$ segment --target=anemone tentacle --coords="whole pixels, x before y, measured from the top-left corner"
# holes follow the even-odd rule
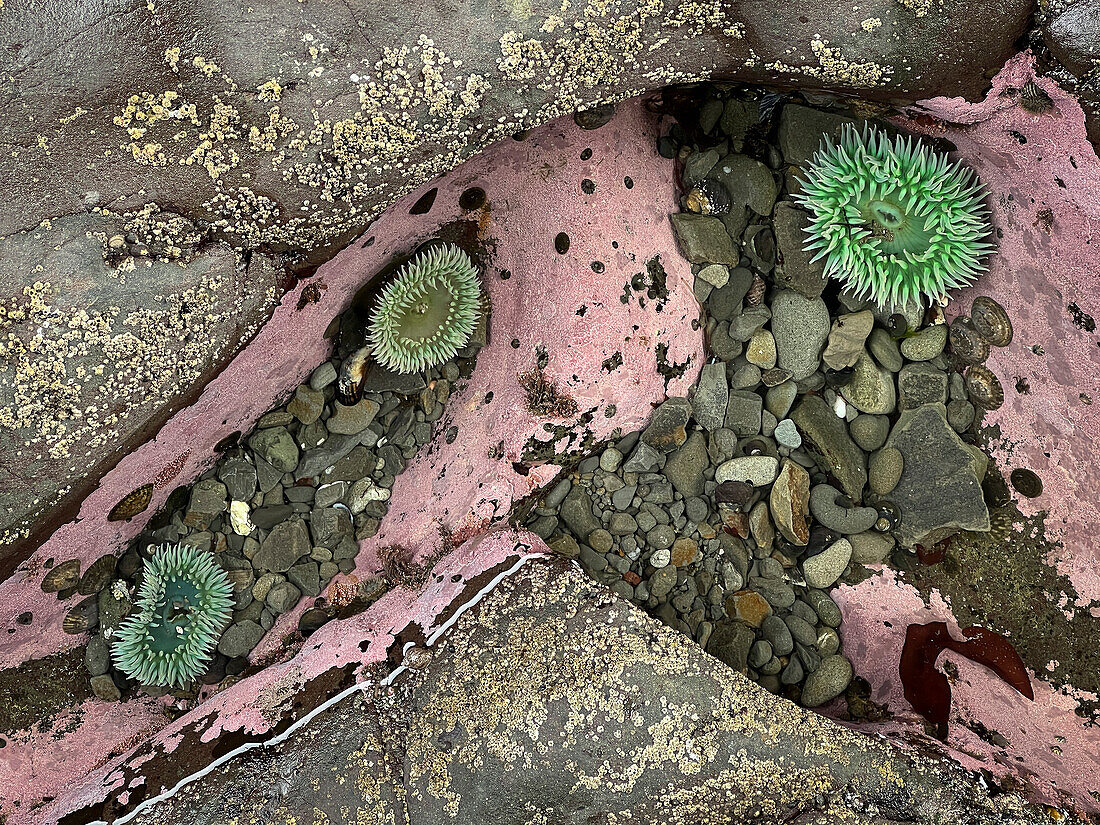
[[[802,177],[801,192],[793,197],[812,213],[805,248],[816,253],[811,260],[825,259],[824,274],[845,284],[857,297],[866,297],[880,305],[898,305],[924,297],[941,301],[949,290],[971,284],[983,269],[982,258],[994,248],[987,242],[991,232],[982,186],[972,171],[908,137],[891,138],[870,126],[860,131],[848,123],[836,143],[827,135]]]
[[[232,586],[225,571],[213,559],[212,554],[187,545],[162,545],[154,550],[144,567],[142,582],[135,604],[135,612],[123,621],[114,636],[111,654],[119,670],[144,685],[180,687],[198,677],[230,619],[233,603]]]
[[[431,248],[415,258],[383,290],[369,324],[368,337],[374,349],[374,358],[383,366],[400,373],[418,372],[441,364],[451,358],[468,342],[480,315],[480,286],[477,267],[466,253],[452,243]]]

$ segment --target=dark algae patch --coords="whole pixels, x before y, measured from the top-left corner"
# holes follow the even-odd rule
[[[36,727],[43,732],[51,729],[57,714],[90,697],[91,693],[84,664],[84,647],[79,647],[26,662],[17,667],[0,671],[0,732],[11,733]]]

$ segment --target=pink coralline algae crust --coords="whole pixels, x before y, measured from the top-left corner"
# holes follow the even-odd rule
[[[538,345],[548,353],[546,376],[577,401],[578,417],[591,411],[587,432],[594,441],[641,427],[664,394],[685,394],[702,362],[702,335],[690,327],[698,314],[688,265],[680,255],[667,218],[677,198],[668,162],[656,155],[657,120],[637,101],[623,104],[609,125],[586,133],[564,118],[532,132],[525,141],[500,143],[443,178],[407,195],[378,219],[367,234],[287,295],[271,320],[192,405],[176,414],[151,441],[123,459],[84,503],[77,520],[62,527],[11,579],[0,584],[0,669],[82,644],[85,637],[63,634],[60,621],[75,599],[64,603],[39,589],[45,559],[80,558],[83,566],[133,539],[175,486],[187,483],[212,464],[214,444],[235,431],[248,432],[257,418],[290,393],[331,351],[322,333],[366,280],[456,219],[475,220],[489,259],[484,281],[494,301],[489,341],[466,388],[453,395],[430,443],[398,479],[390,512],[376,538],[364,543],[358,562],[359,578],[376,569],[376,550],[390,543],[418,549],[428,559],[439,549],[443,532],[455,543],[478,533],[507,514],[512,502],[553,478],[557,465],[522,466],[524,444],[586,431],[571,419],[537,417],[527,411],[517,375],[535,367]],[[166,721],[158,699],[130,699],[125,720],[114,713],[119,705],[90,699],[61,743],[36,738],[34,764],[18,754],[30,745],[13,738],[0,753],[0,787],[17,789],[15,798],[31,803],[94,771],[110,751],[119,752]],[[150,508],[130,522],[106,522],[107,513],[127,492],[179,468],[173,482],[155,490]],[[668,300],[641,304],[633,290],[626,305],[619,300],[632,278],[658,256],[667,274]],[[255,659],[277,650],[307,604],[307,599],[281,618],[252,654]],[[668,344],[667,362],[686,366],[682,376],[665,384],[653,354],[657,343]],[[462,192],[475,185],[486,191],[486,208],[464,212],[457,203]],[[323,281],[320,301],[296,309],[302,288]],[[410,209],[432,186],[439,190],[428,214],[410,215]],[[232,724],[244,730],[263,729],[260,716],[236,713]],[[554,238],[563,231],[571,238],[566,254],[557,252]],[[243,707],[259,688],[233,687]],[[229,700],[220,694],[199,707],[203,714]],[[30,626],[16,624],[15,617],[28,609],[35,616]],[[450,446],[442,435],[453,424],[460,434]],[[622,365],[609,370],[602,365],[618,351]],[[581,190],[585,178],[595,183],[593,195]],[[286,666],[276,666],[268,678],[279,678]]]
[[[970,770],[986,769],[998,777],[1014,776],[1032,789],[1037,798],[1058,806],[1076,805],[1082,812],[1100,812],[1100,804],[1087,793],[1100,787],[1100,732],[1074,713],[1078,698],[1053,689],[1037,674],[1030,674],[1034,700],[1030,701],[983,666],[947,650],[939,659],[940,668],[949,659],[960,675],[951,682],[952,702],[945,745],[951,757]],[[871,701],[887,705],[894,718],[884,723],[855,725],[866,732],[884,734],[902,746],[943,747],[926,732],[923,718],[907,702],[898,669],[908,624],[945,621],[952,636],[961,641],[965,639],[948,606],[935,592],[928,607],[914,588],[898,580],[893,572],[885,569],[855,587],[842,586],[832,593],[843,613],[844,652],[853,662],[856,672],[872,685]],[[824,712],[843,722],[844,700],[835,700]],[[994,744],[978,735],[984,729],[1005,737]]]
[[[1024,110],[1006,87],[1020,88],[1033,77],[1031,57],[1025,53],[1011,60],[996,78],[984,103],[939,99],[923,102],[919,108],[944,122],[899,119],[899,125],[952,141],[959,157],[976,170],[987,187],[998,244],[988,270],[973,287],[954,295],[948,314],[965,314],[976,295],[990,295],[1005,307],[1014,323],[1014,339],[1006,349],[994,348],[988,364],[1005,388],[1005,405],[986,416],[985,423],[1001,428],[994,454],[1006,473],[1021,466],[1032,470],[1044,481],[1039,498],[1015,497],[1026,516],[1045,510],[1046,537],[1060,543],[1056,556],[1046,560],[1069,578],[1078,594],[1077,609],[1097,609],[1100,590],[1100,474],[1095,470],[1100,447],[1100,336],[1077,325],[1067,307],[1072,303],[1093,317],[1100,317],[1100,162],[1085,136],[1083,113],[1076,101],[1047,79],[1037,81],[1054,100],[1055,110],[1037,115]],[[948,652],[960,675],[952,686],[952,707],[947,745],[964,767],[988,769],[998,776],[1016,775],[1052,804],[1076,804],[1083,812],[1100,812],[1100,802],[1088,793],[1100,787],[1100,732],[1075,714],[1078,699],[1097,699],[1054,690],[1037,674],[1031,674],[1036,700],[1030,702],[983,667]],[[922,720],[905,701],[897,668],[908,624],[945,620],[956,639],[964,639],[947,605],[935,593],[928,609],[915,589],[885,571],[854,587],[841,587],[834,594],[843,611],[844,649],[860,675],[872,683],[872,701],[888,704],[894,720],[871,728],[904,743],[915,738],[929,746]],[[995,731],[1007,740],[994,746],[966,725]],[[843,702],[835,702],[828,711],[841,714]],[[1017,380],[1026,382],[1027,392],[1017,391]]]
[[[958,147],[958,155],[977,171],[988,191],[998,251],[991,257],[989,271],[972,288],[955,294],[948,313],[966,314],[975,295],[990,295],[1005,307],[1014,325],[1014,339],[1007,348],[994,348],[987,364],[999,378],[1005,390],[1005,405],[986,416],[985,424],[999,426],[1003,443],[995,445],[995,454],[1006,475],[1014,468],[1030,468],[1043,480],[1043,493],[1033,500],[1017,495],[1021,511],[1028,516],[1045,510],[1046,537],[1061,544],[1057,556],[1046,560],[1072,581],[1081,607],[1100,600],[1100,472],[1096,471],[1100,448],[1100,332],[1069,310],[1071,304],[1092,318],[1100,318],[1100,162],[1085,135],[1084,114],[1075,100],[1046,78],[1037,81],[1055,102],[1053,111],[1034,115],[1018,104],[1018,96],[1001,96],[1006,86],[1020,88],[1033,77],[1030,56],[1021,54],[1002,69],[985,101],[977,104],[942,98],[924,102],[920,107],[946,123],[921,129],[920,122],[898,121],[903,126],[946,138]]]
[[[491,532],[460,547],[438,563],[431,580],[419,593],[396,587],[362,613],[345,620],[329,622],[313,634],[294,658],[267,668],[225,690],[167,726],[141,746],[93,770],[73,774],[67,784],[53,789],[57,799],[27,819],[20,813],[9,819],[9,825],[53,821],[76,809],[101,802],[112,793],[144,783],[141,767],[156,754],[170,754],[189,737],[208,743],[230,732],[241,732],[253,739],[270,739],[273,723],[280,718],[282,706],[304,687],[330,669],[354,666],[357,681],[363,681],[362,667],[383,662],[399,633],[415,624],[428,639],[441,627],[440,616],[455,617],[454,607],[473,603],[481,588],[470,583],[487,572],[502,574],[525,559],[534,559],[549,552],[540,538],[524,531],[507,530]]]

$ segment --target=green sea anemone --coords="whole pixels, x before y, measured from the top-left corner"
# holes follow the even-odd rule
[[[433,247],[417,256],[383,290],[370,322],[368,335],[376,362],[398,373],[412,373],[440,365],[455,355],[469,340],[480,313],[480,287],[477,268],[468,255],[456,246],[449,244]]]
[[[112,651],[115,664],[123,673],[145,685],[166,686],[182,686],[200,675],[230,617],[233,603],[232,587],[225,571],[214,562],[212,554],[187,545],[164,545],[155,550],[144,566],[142,583],[135,604],[136,611],[124,621],[114,635]]]
[[[972,283],[982,268],[981,259],[993,248],[988,242],[990,227],[981,185],[972,171],[908,137],[891,138],[869,126],[860,131],[848,123],[836,144],[827,136],[805,172],[796,200],[811,211],[806,250],[818,250],[813,260],[825,258],[825,274],[840,281],[859,297],[867,297],[879,305],[898,305],[925,296],[933,301],[943,299],[948,290]]]

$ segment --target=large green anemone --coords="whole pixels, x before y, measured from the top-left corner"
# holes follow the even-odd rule
[[[368,334],[376,362],[399,373],[412,373],[438,366],[454,356],[469,340],[480,314],[480,287],[477,267],[466,253],[452,244],[433,247],[417,256],[383,290],[370,321]]]
[[[812,213],[806,249],[818,251],[812,260],[825,259],[825,274],[837,279],[858,296],[867,297],[879,305],[898,305],[924,296],[931,300],[943,300],[948,290],[970,284],[982,270],[982,258],[993,248],[987,241],[991,231],[980,182],[972,172],[911,138],[897,137],[893,139],[869,126],[861,131],[847,123],[837,144],[828,135],[805,171],[796,199]]]
[[[211,553],[190,546],[164,545],[156,549],[144,565],[142,582],[135,604],[135,612],[124,621],[115,634],[112,649],[115,665],[126,675],[146,685],[179,687],[198,677],[230,619],[233,602],[232,587],[225,571],[216,564]]]

